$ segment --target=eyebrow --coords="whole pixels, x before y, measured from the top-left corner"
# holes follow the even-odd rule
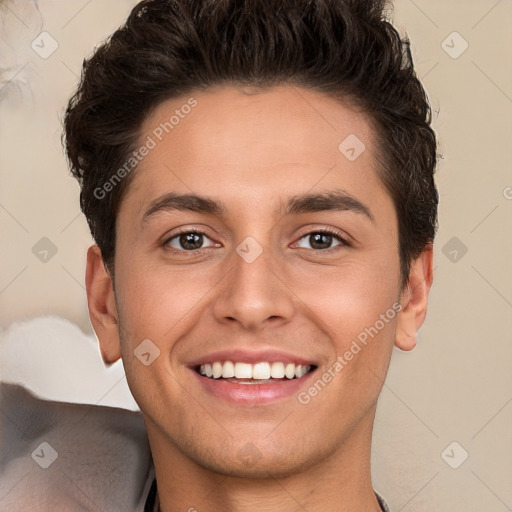
[[[297,214],[311,213],[325,211],[348,211],[365,216],[374,223],[374,218],[368,206],[341,189],[319,193],[292,196],[276,213],[283,216]],[[224,203],[207,197],[193,194],[179,194],[172,192],[164,195],[152,201],[142,218],[142,224],[146,223],[150,218],[161,212],[168,211],[188,211],[212,215],[225,218],[228,210]]]

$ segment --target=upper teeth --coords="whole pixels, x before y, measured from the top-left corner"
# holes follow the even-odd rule
[[[295,365],[294,363],[272,362],[274,363],[262,362],[254,364],[227,361],[223,363],[221,362],[208,363],[200,365],[200,374],[208,377],[219,378],[255,379],[264,380],[271,378],[284,378],[293,379],[294,377],[299,378],[305,375],[311,369],[311,365]]]

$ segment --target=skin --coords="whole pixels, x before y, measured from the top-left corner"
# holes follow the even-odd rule
[[[228,86],[192,94],[199,104],[140,162],[118,212],[115,266],[115,291],[97,245],[89,248],[86,280],[90,314],[104,360],[109,364],[122,357],[129,386],[143,414],[155,463],[161,511],[274,511],[319,510],[337,512],[379,510],[370,479],[370,445],[376,406],[394,346],[410,351],[416,343],[416,332],[424,321],[432,278],[432,248],[430,244],[411,265],[408,287],[401,290],[396,210],[378,175],[372,125],[361,113],[318,92],[283,86],[259,92]],[[243,347],[254,349],[273,347],[316,362],[318,376],[327,371],[364,329],[372,326],[395,302],[402,310],[305,406],[293,395],[268,405],[237,405],[207,393],[196,381],[187,365],[199,356],[219,350]],[[291,196],[329,191],[341,189],[368,207],[373,220],[358,211],[325,211],[285,215],[277,211]],[[142,223],[142,218],[154,200],[167,192],[202,195],[224,203],[227,213],[223,216],[187,211],[161,211]],[[190,95],[162,102],[145,121],[141,129],[141,143],[164,120],[189,99]],[[179,237],[165,243],[182,228],[205,232],[203,246],[194,254],[179,245]],[[350,134],[355,134],[367,148],[355,161],[349,161],[337,147]],[[138,344],[148,338],[160,349],[160,356],[147,367],[133,355]],[[264,252],[249,264],[235,250],[248,235],[255,239]],[[334,238],[316,251],[310,236],[322,228],[332,228],[350,242],[349,246]]]

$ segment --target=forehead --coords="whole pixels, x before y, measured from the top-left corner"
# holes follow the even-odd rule
[[[269,193],[279,193],[286,189],[292,194],[320,188],[343,188],[355,193],[383,188],[376,172],[374,133],[368,118],[353,108],[318,92],[290,86],[283,86],[257,91],[231,86],[225,86],[195,92],[163,102],[146,118],[141,128],[139,141],[141,145],[151,140],[151,148],[137,166],[129,191],[138,195],[141,202],[146,202],[163,193],[166,187],[183,193],[210,194],[214,190],[239,203],[250,199],[259,202],[269,200]]]

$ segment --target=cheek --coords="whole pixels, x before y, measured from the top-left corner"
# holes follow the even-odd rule
[[[316,280],[317,286],[305,285],[297,293],[307,305],[313,316],[313,321],[324,330],[331,341],[329,363],[321,368],[316,381],[299,396],[301,403],[314,402],[319,411],[319,418],[327,414],[337,425],[347,422],[347,411],[355,411],[352,420],[356,423],[375,403],[382,387],[388,368],[395,337],[399,275],[397,270],[390,271],[391,278],[369,272],[362,266],[350,265],[350,274],[341,272],[326,279]]]
[[[170,340],[180,338],[190,327],[191,318],[200,310],[203,302],[208,300],[209,291],[213,290],[216,282],[212,272],[193,270],[189,268],[172,267],[140,257],[140,261],[130,261],[129,266],[120,260],[117,273],[120,285],[116,292],[119,300],[119,315],[123,330],[122,343],[132,348],[144,339],[149,338],[162,348],[169,349],[164,343],[169,344]]]
[[[342,408],[370,406],[381,389],[389,363],[395,336],[399,289],[399,264],[391,259],[370,263],[362,258],[358,262],[352,261],[320,277],[318,273],[303,280],[297,294],[308,307],[313,322],[322,327],[331,341],[330,352],[330,363],[321,371],[330,373],[324,377],[330,380],[332,376],[336,375],[325,398],[329,397]]]
[[[364,328],[374,324],[381,314],[386,312],[399,297],[399,275],[398,254],[395,262],[392,258],[371,261],[367,258],[354,257],[335,268],[320,269],[312,267],[297,278],[294,289],[303,302],[310,307],[319,318],[324,320],[328,327],[344,338],[354,334]]]
[[[177,377],[172,370],[173,351],[178,340],[191,330],[190,317],[194,312],[202,295],[198,287],[193,286],[198,280],[187,278],[188,287],[178,272],[173,272],[162,266],[157,266],[149,261],[139,261],[135,258],[128,263],[120,261],[116,268],[119,286],[116,292],[118,303],[119,324],[122,358],[128,384],[132,393],[140,408],[145,411],[152,411],[156,404],[162,403],[162,391],[168,392],[167,401],[172,401],[176,406],[180,406],[180,386],[170,386]]]

